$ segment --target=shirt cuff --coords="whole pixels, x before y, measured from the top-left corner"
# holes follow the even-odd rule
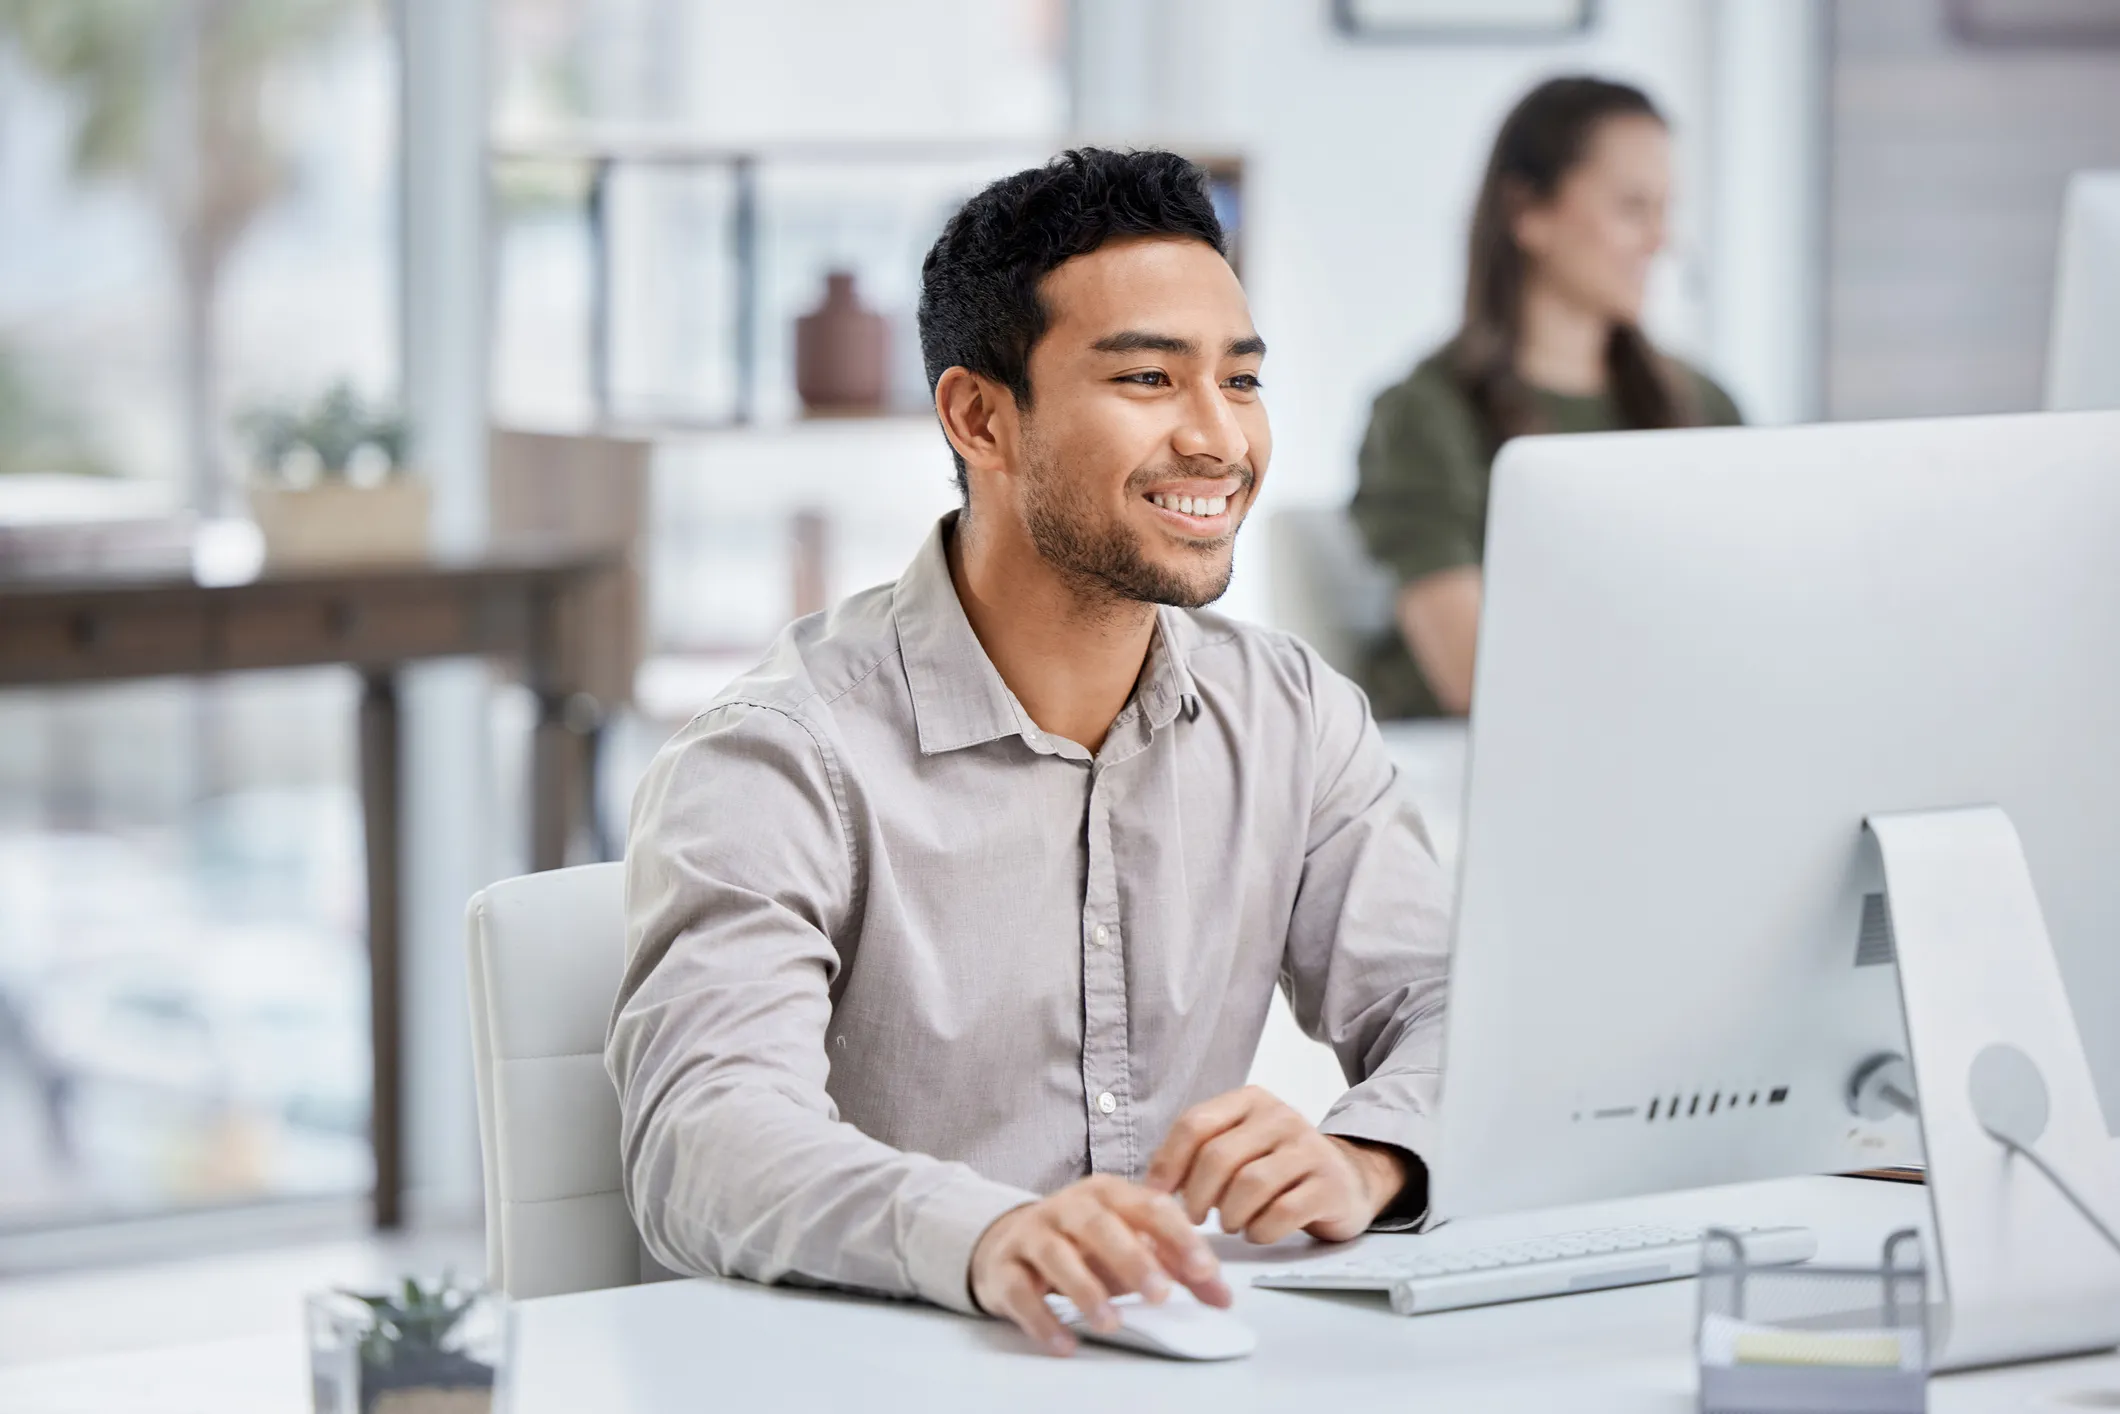
[[[1424,1192],[1432,1186],[1432,1170],[1426,1157],[1436,1152],[1437,1129],[1433,1116],[1410,1113],[1398,1107],[1362,1100],[1351,1100],[1334,1107],[1319,1124],[1320,1133],[1387,1146],[1403,1151],[1423,1166],[1423,1197],[1415,1211],[1408,1211],[1395,1199],[1371,1226],[1372,1232],[1417,1232],[1427,1221],[1429,1206]]]
[[[970,1293],[969,1262],[979,1239],[997,1218],[1014,1209],[1038,1200],[1034,1193],[988,1180],[965,1168],[924,1200],[914,1212],[907,1234],[906,1263],[916,1295],[937,1305],[966,1314],[980,1314]]]

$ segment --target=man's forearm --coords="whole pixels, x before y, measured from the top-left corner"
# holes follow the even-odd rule
[[[717,1082],[671,1092],[652,1114],[629,1118],[626,1136],[628,1198],[643,1237],[657,1260],[676,1270],[775,1282],[791,1278],[897,1296],[918,1297],[956,1310],[973,1311],[966,1278],[971,1251],[995,1217],[1037,1196],[987,1179],[964,1165],[894,1149],[851,1126],[798,1104],[771,1085]]]

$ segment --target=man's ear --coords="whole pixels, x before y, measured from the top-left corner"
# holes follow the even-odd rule
[[[1005,471],[1012,461],[1018,434],[1018,410],[1012,393],[1002,384],[960,366],[951,366],[940,375],[935,388],[935,410],[947,438],[969,470],[990,473]]]

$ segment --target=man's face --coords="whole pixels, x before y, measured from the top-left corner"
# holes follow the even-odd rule
[[[1035,547],[1046,561],[1089,588],[1121,599],[1198,607],[1222,595],[1231,575],[1234,538],[1265,474],[1272,444],[1258,376],[1265,347],[1253,329],[1243,291],[1226,261],[1205,243],[1190,239],[1134,238],[1105,245],[1052,271],[1040,285],[1051,323],[1029,357],[1032,403],[1022,422],[1020,511]]]

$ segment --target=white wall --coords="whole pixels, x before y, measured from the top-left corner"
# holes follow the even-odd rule
[[[1076,6],[1077,129],[1095,140],[1236,148],[1248,157],[1245,273],[1259,329],[1272,347],[1265,374],[1277,443],[1265,507],[1343,502],[1354,486],[1354,457],[1373,396],[1454,329],[1461,298],[1466,218],[1494,134],[1508,108],[1536,81],[1563,72],[1593,72],[1643,85],[1672,121],[1678,163],[1671,248],[1653,286],[1648,323],[1655,338],[1733,382],[1740,401],[1785,419],[1802,411],[1780,393],[1778,354],[1729,370],[1710,352],[1748,346],[1768,322],[1816,303],[1806,268],[1781,256],[1773,234],[1747,243],[1725,224],[1726,239],[1711,247],[1710,197],[1766,209],[1815,180],[1798,133],[1775,130],[1778,117],[1803,105],[1811,54],[1795,39],[1754,51],[1750,109],[1717,113],[1714,79],[1734,71],[1722,49],[1778,33],[1770,8],[1801,22],[1812,0],[1604,0],[1589,33],[1529,44],[1414,45],[1349,41],[1330,26],[1326,5],[1264,0],[1083,0]],[[1224,607],[1253,618],[1265,616],[1263,554],[1251,545]],[[1710,295],[1746,290],[1762,308],[1716,318]],[[1750,144],[1741,168],[1717,162],[1720,147]],[[1756,264],[1743,269],[1711,268],[1724,252]]]
[[[1052,61],[1061,33],[1043,7],[1017,0],[897,0],[881,5],[851,0],[776,0],[769,4],[713,4],[696,10],[689,115],[700,127],[719,136],[780,140],[792,137],[947,138],[1048,135],[1063,113],[1058,68]]]

